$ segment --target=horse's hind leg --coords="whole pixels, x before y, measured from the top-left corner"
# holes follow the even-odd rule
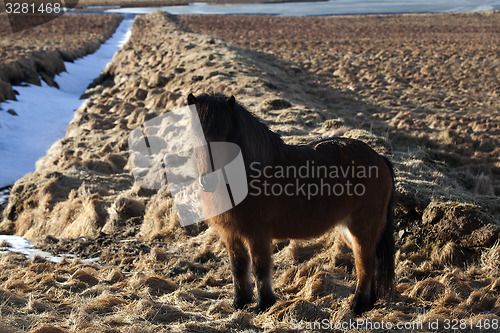
[[[253,267],[257,282],[258,296],[257,306],[255,310],[257,312],[262,312],[269,308],[277,301],[273,291],[272,282],[272,261],[271,254],[272,256],[271,246],[272,244],[271,239],[265,238],[260,239],[250,239],[249,242]]]
[[[234,286],[234,297],[233,306],[237,309],[242,309],[248,304],[252,302],[253,294],[252,289],[253,289],[250,277],[250,257],[247,249],[241,239],[230,235],[226,240],[226,244],[229,254]]]
[[[361,238],[353,237],[353,241],[352,248],[354,253],[357,276],[357,284],[354,298],[351,307],[352,311],[357,315],[361,315],[364,312],[372,309],[376,300],[375,291],[375,277],[376,243],[367,237],[365,239]]]

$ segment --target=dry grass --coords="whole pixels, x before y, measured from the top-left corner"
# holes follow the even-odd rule
[[[134,185],[126,150],[128,133],[144,121],[184,104],[189,91],[197,94],[211,89],[235,96],[288,142],[299,143],[340,130],[344,135],[365,140],[395,161],[397,173],[396,238],[398,252],[396,263],[396,292],[391,299],[381,300],[363,317],[374,320],[409,321],[437,320],[443,329],[447,319],[485,320],[498,319],[500,308],[500,287],[495,207],[498,199],[475,191],[476,172],[469,170],[470,185],[461,183],[460,168],[432,158],[428,147],[443,149],[443,145],[430,135],[418,142],[429,146],[419,148],[393,136],[390,119],[401,111],[382,107],[392,101],[375,94],[372,105],[363,99],[367,96],[349,89],[350,82],[339,80],[340,90],[323,83],[321,73],[303,69],[303,54],[285,59],[234,47],[219,39],[183,31],[168,15],[156,13],[136,18],[130,40],[87,93],[89,98],[76,113],[64,139],[55,144],[37,166],[37,170],[16,183],[0,224],[2,230],[39,238],[44,249],[60,253],[75,253],[83,257],[101,256],[99,265],[66,260],[57,264],[35,259],[30,261],[17,254],[0,255],[0,311],[5,328],[19,331],[60,329],[87,332],[204,332],[259,331],[288,332],[291,319],[346,321],[354,318],[349,309],[356,281],[351,253],[337,231],[310,240],[274,242],[274,283],[279,301],[268,311],[259,315],[232,309],[232,284],[226,250],[216,235],[202,223],[186,228],[179,227],[168,190],[152,191]],[[371,50],[387,62],[403,35],[413,40],[436,35],[431,28],[424,28],[424,36],[410,29],[396,18],[363,17],[366,23],[381,34],[386,28],[401,35]],[[483,35],[466,32],[477,26],[476,16],[449,16],[464,24],[463,37],[467,43],[481,43]],[[417,103],[397,118],[414,130],[408,119],[421,112]],[[427,15],[418,17],[438,29],[443,16]],[[436,52],[433,45],[420,45],[423,61]],[[313,18],[346,26],[350,18]],[[310,58],[311,66],[316,64],[332,65],[326,58]],[[374,79],[369,84],[376,90],[387,85]],[[356,40],[359,35],[345,31],[344,39]],[[297,24],[279,23],[292,32]],[[255,34],[266,35],[265,24]],[[292,48],[284,47],[283,54],[289,56]],[[482,129],[482,120],[472,126]],[[274,19],[257,17],[255,22]],[[493,188],[497,182],[491,172]],[[482,99],[474,94],[466,98]],[[268,47],[277,52],[275,44]]]
[[[495,195],[494,190],[493,183],[490,177],[484,174],[482,174],[478,176],[476,181],[475,192],[482,195],[493,196]]]
[[[483,253],[481,257],[481,264],[483,269],[493,276],[499,277],[500,273],[500,241],[497,241],[494,245],[485,251]]]

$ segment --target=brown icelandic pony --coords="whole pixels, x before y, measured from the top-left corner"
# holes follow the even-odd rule
[[[234,284],[234,307],[240,309],[252,302],[253,290],[250,273],[252,267],[255,275],[258,292],[256,312],[264,311],[276,302],[272,284],[272,239],[296,239],[316,237],[337,226],[341,227],[346,241],[353,250],[357,275],[357,285],[351,309],[358,315],[372,308],[377,298],[388,294],[393,287],[394,269],[393,210],[392,205],[394,178],[391,162],[361,141],[338,137],[318,140],[304,145],[288,145],[250,112],[236,102],[233,96],[229,98],[221,94],[204,94],[196,98],[190,93],[187,104],[196,106],[207,142],[232,142],[240,147],[244,161],[249,185],[249,194],[242,202],[226,212],[211,218],[207,222],[218,231],[226,245],[229,255]],[[293,174],[285,176],[273,172],[281,167],[292,171],[301,167],[346,170],[365,168],[377,172],[371,175],[346,172],[333,175],[319,172],[321,176],[310,173],[305,175]],[[304,193],[300,187],[307,189],[309,185],[323,187],[325,193]],[[351,183],[351,195],[345,187]],[[353,186],[357,187],[357,194],[352,194]],[[327,191],[329,186],[337,190]],[[280,193],[279,188],[288,190]]]

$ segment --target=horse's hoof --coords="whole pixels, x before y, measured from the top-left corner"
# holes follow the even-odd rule
[[[235,296],[233,303],[234,308],[238,310],[244,309],[246,306],[252,302],[252,297],[250,296]]]
[[[258,314],[264,312],[276,303],[276,298],[274,294],[272,294],[267,296],[259,298],[257,305],[254,309],[254,313]]]
[[[357,316],[361,316],[363,313],[372,309],[374,305],[374,302],[368,297],[362,296],[357,293],[356,293],[352,303],[351,306],[351,311]]]

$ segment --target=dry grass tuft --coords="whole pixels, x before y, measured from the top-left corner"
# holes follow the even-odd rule
[[[479,313],[493,310],[493,309],[498,298],[484,293],[480,291],[475,291],[470,294],[468,299],[459,306],[465,310],[470,311],[475,313]]]
[[[463,302],[463,299],[458,296],[454,290],[447,289],[445,293],[441,299],[440,300],[440,304],[441,302],[442,306],[448,308],[453,307]]]
[[[83,282],[91,286],[95,285],[99,283],[99,278],[95,277],[96,273],[95,271],[89,268],[83,268],[78,270],[71,276],[72,281],[73,280],[77,280],[81,282]]]
[[[53,268],[51,267],[53,266],[47,263],[35,263],[28,267],[29,270],[38,274],[40,274],[46,272],[51,272]]]
[[[472,326],[482,333],[497,333],[498,331],[498,326],[494,325],[485,325],[485,323],[489,323],[487,324],[498,322],[498,315],[485,313],[486,314],[479,314],[471,318],[470,319]]]
[[[321,271],[316,273],[307,279],[305,284],[301,291],[297,294],[302,297],[303,297],[307,300],[315,300],[323,297],[332,295],[336,298],[340,298],[347,297],[353,292],[352,288],[348,287],[344,284],[339,283],[339,279],[335,276],[329,272],[325,271]]]
[[[496,302],[495,307],[493,311],[494,314],[498,316],[500,316],[500,297],[499,297]]]
[[[300,248],[300,241],[296,240],[291,240],[284,250],[283,253],[283,257],[288,258],[290,258],[295,264],[298,260],[298,256]]]
[[[213,315],[219,315],[221,316],[230,314],[234,312],[234,309],[231,303],[227,300],[218,300],[213,304],[209,307],[208,314]]]
[[[249,328],[253,326],[253,317],[250,313],[243,311],[240,310],[233,313],[230,318],[230,323],[229,327],[239,330]]]
[[[90,300],[90,302],[84,306],[83,311],[87,313],[93,313],[100,314],[109,313],[114,311],[117,306],[123,305],[127,303],[127,301],[121,297],[108,294],[103,294]]]
[[[431,323],[429,322],[438,323],[438,328],[443,328],[446,322],[450,318],[448,314],[443,314],[441,309],[434,309],[424,313],[416,318],[416,321],[422,322],[425,326],[426,324],[424,323]],[[424,325],[424,329],[426,328]]]
[[[12,327],[10,327],[4,324],[5,323],[0,323],[0,333],[12,333],[17,331]]]
[[[452,265],[460,265],[464,260],[464,255],[461,247],[454,242],[451,241],[446,243],[442,248],[436,247],[432,253],[431,256],[432,263],[439,266]]]
[[[455,270],[455,271],[447,273],[440,278],[440,283],[446,286],[447,290],[454,293],[459,297],[466,300],[473,289],[465,280],[459,277],[463,275],[460,270]]]
[[[27,305],[28,301],[27,299],[14,293],[0,289],[0,304],[3,303],[19,308]]]
[[[28,303],[26,307],[26,310],[31,313],[39,313],[46,312],[50,310],[52,310],[52,306],[44,302],[39,301],[34,299],[31,296],[28,301]]]
[[[140,234],[144,239],[151,239],[160,234],[164,237],[175,237],[176,232],[174,231],[178,226],[179,224],[177,216],[174,211],[173,200],[169,197],[165,197],[158,195],[153,197],[147,206],[144,217],[144,221],[141,227]]]
[[[481,256],[481,267],[489,274],[496,277],[500,276],[500,241],[497,241],[493,246],[483,252]]]
[[[134,304],[133,309],[133,313],[146,319],[147,320],[154,321],[162,323],[169,323],[178,321],[192,317],[175,307],[167,305],[147,299],[142,299]]]
[[[443,284],[431,278],[429,278],[422,281],[419,281],[407,295],[412,298],[417,299],[428,301],[433,301],[437,299],[442,295],[445,290],[445,288]]]
[[[26,291],[30,289],[27,284],[23,281],[19,281],[17,278],[13,277],[11,277],[5,284],[6,288],[12,290],[12,289],[22,291]]]
[[[125,277],[118,269],[114,268],[109,273],[106,279],[109,283],[114,284],[122,281],[126,278]]]
[[[421,263],[418,267],[414,268],[412,273],[414,276],[421,277],[426,277],[430,275],[433,269],[432,263],[430,261],[426,260],[422,262]],[[415,256],[417,257],[417,261],[419,256]]]
[[[122,196],[118,197],[114,204],[117,211],[121,215],[125,217],[136,217],[144,215],[145,208],[144,204],[140,201]]]
[[[205,244],[207,245],[203,247],[198,250],[193,259],[195,261],[201,263],[206,263],[211,260],[216,260],[216,257],[211,246],[208,246],[208,243]]]
[[[354,257],[352,251],[342,238],[342,237],[338,236],[335,241],[333,246],[332,261],[335,266],[340,267],[345,267],[349,271],[354,268]]]
[[[477,194],[490,196],[494,196],[494,189],[492,181],[490,177],[484,174],[479,175],[476,180],[476,185],[474,190]]]
[[[163,262],[167,261],[169,257],[167,253],[163,248],[159,247],[154,247],[151,251],[151,259],[156,262]]]
[[[496,293],[500,293],[500,278],[496,277],[498,278],[494,278],[492,282],[487,286],[487,291],[489,292]]]
[[[30,331],[30,333],[66,333],[67,331],[62,329],[58,327],[47,324],[43,324],[42,326]]]
[[[318,306],[313,303],[307,301],[302,299],[296,299],[279,303],[278,303],[269,310],[270,313],[275,316],[279,320],[283,322],[289,322],[293,319],[296,319],[298,321],[304,320],[305,321],[312,321],[321,320],[329,317],[329,313],[325,312]]]
[[[147,287],[150,294],[158,296],[175,291],[178,287],[178,285],[172,281],[168,279],[163,278],[159,276],[149,276],[140,284]]]
[[[36,288],[40,290],[46,290],[52,287],[56,286],[57,282],[53,276],[51,275],[46,275],[42,277]]]

